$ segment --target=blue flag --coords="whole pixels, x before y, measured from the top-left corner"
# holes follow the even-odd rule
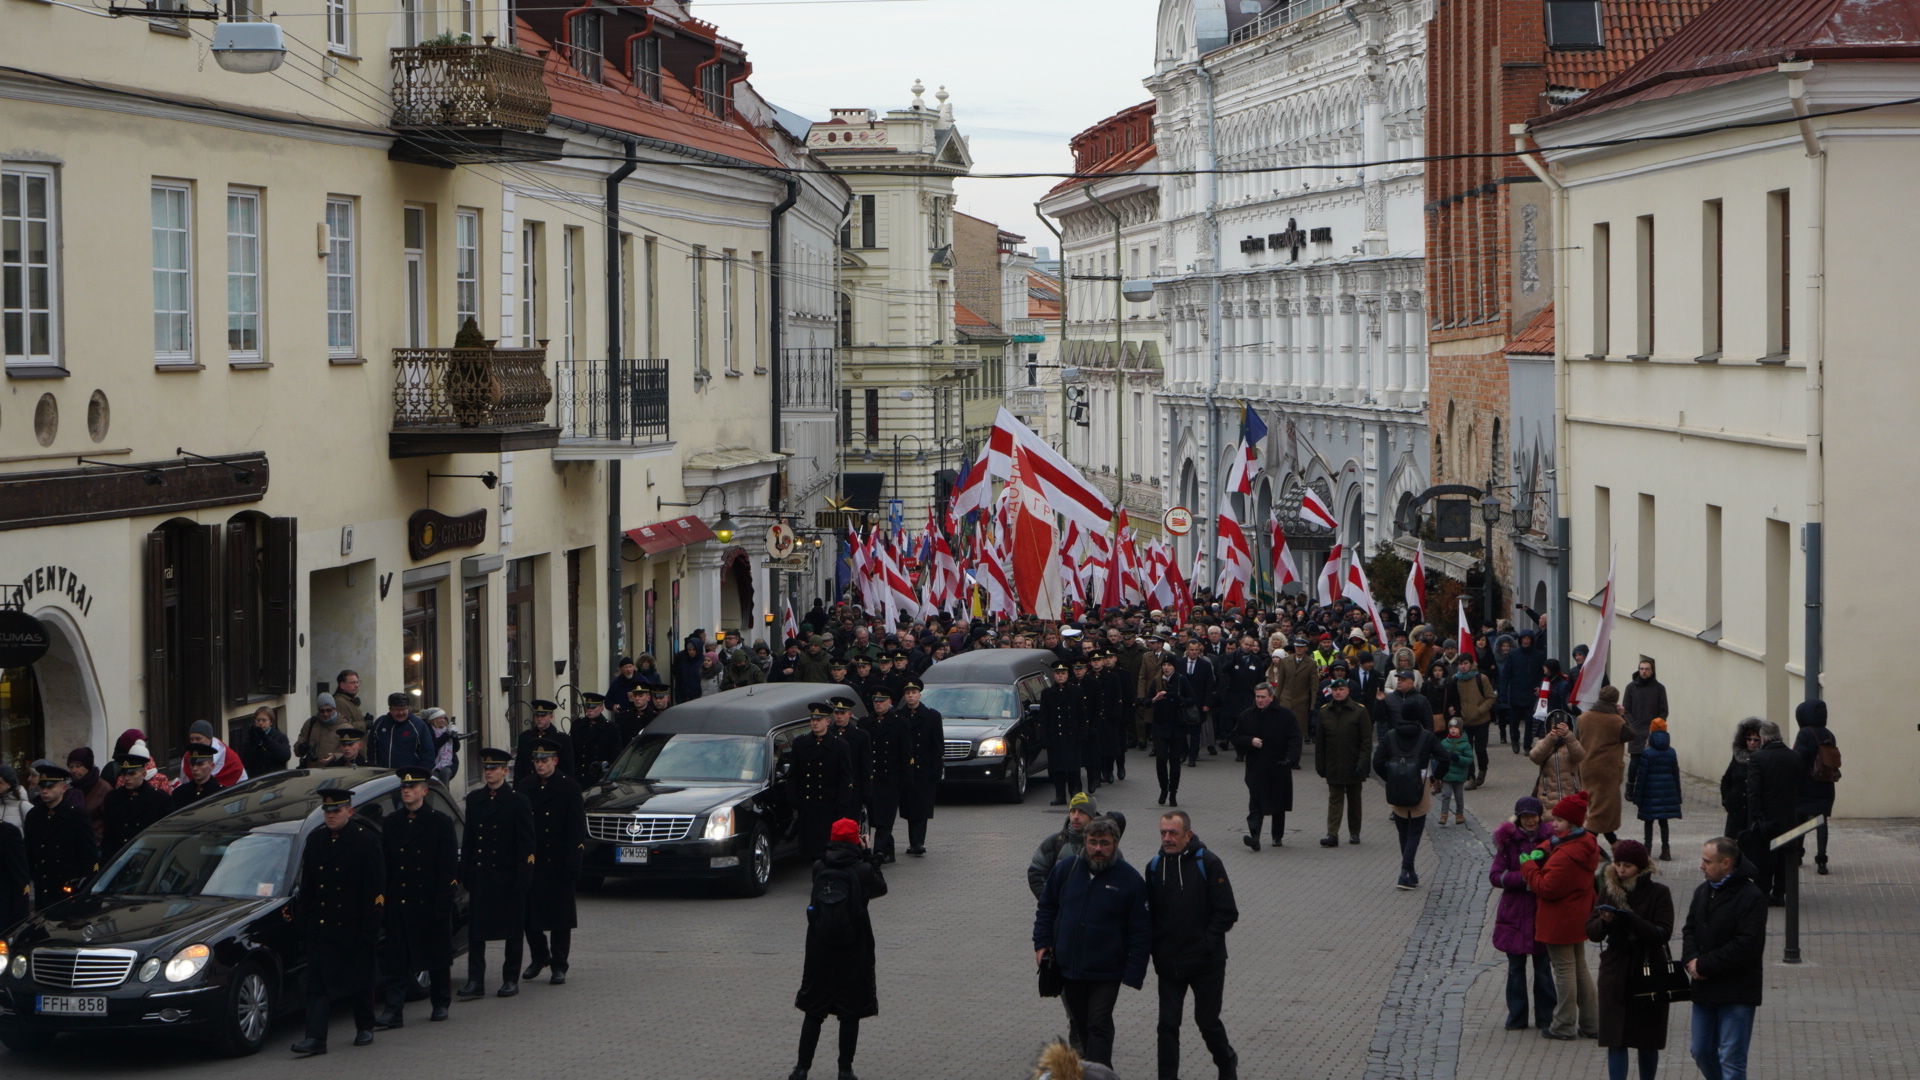
[[[1243,424],[1242,437],[1244,444],[1250,447],[1256,446],[1268,433],[1267,427],[1250,404],[1243,405]]]

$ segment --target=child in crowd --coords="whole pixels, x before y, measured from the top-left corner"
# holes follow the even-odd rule
[[[1448,806],[1451,801],[1455,823],[1464,825],[1464,783],[1470,776],[1474,760],[1473,748],[1464,735],[1462,724],[1457,718],[1448,723],[1447,738],[1442,741],[1442,747],[1453,755],[1453,762],[1442,777],[1443,785],[1440,795],[1440,810],[1438,822],[1441,827],[1448,825]]]
[[[1654,825],[1658,823],[1660,834],[1659,860],[1670,861],[1669,836],[1669,821],[1682,817],[1681,775],[1676,752],[1672,747],[1666,719],[1657,717],[1651,720],[1647,749],[1633,759],[1628,784],[1638,807],[1637,815],[1644,825],[1646,847],[1652,850]]]

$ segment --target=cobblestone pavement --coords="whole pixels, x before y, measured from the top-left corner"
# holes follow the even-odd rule
[[[1232,756],[1207,757],[1184,777],[1180,801],[1231,873],[1242,915],[1230,938],[1225,1021],[1246,1078],[1474,1078],[1603,1075],[1602,1053],[1589,1042],[1557,1043],[1501,1030],[1504,959],[1488,945],[1493,895],[1485,883],[1486,835],[1530,782],[1531,768],[1496,746],[1492,782],[1469,796],[1469,827],[1428,828],[1416,892],[1395,891],[1398,857],[1378,786],[1370,784],[1362,845],[1320,849],[1326,791],[1309,766],[1299,773],[1285,848],[1254,853],[1243,847],[1245,790]],[[63,1040],[52,1054],[31,1059],[37,1076],[175,1073],[214,1078],[379,1068],[436,1076],[606,1075],[696,1080],[786,1076],[801,1020],[791,1004],[803,961],[805,871],[786,862],[767,896],[750,901],[617,884],[584,898],[569,985],[528,984],[517,999],[456,1003],[450,1023],[426,1024],[421,1003],[409,1007],[414,1022],[360,1050],[347,1045],[345,1012],[335,1015],[335,1053],[318,1062],[290,1062],[284,1048],[300,1036],[297,1016],[281,1020],[269,1052],[232,1062],[159,1040]],[[890,895],[874,903],[881,1015],[864,1023],[856,1070],[864,1080],[1024,1078],[1041,1044],[1066,1029],[1060,1005],[1035,996],[1024,867],[1034,845],[1063,820],[1038,787],[1019,808],[961,795],[942,804],[932,824],[929,856],[888,867]],[[1911,1076],[1920,1030],[1920,826],[1864,821],[1835,829],[1832,876],[1806,878],[1805,965],[1769,964],[1769,989],[1755,1041],[1755,1075]],[[1128,814],[1123,854],[1140,866],[1155,848],[1156,809],[1150,759],[1134,753],[1132,779],[1100,791],[1101,806]],[[1154,1078],[1157,997],[1151,973],[1143,992],[1122,991],[1115,1065],[1123,1078]],[[1682,906],[1696,879],[1697,841],[1719,830],[1718,807],[1693,797],[1674,837],[1675,861],[1661,865]],[[1184,1075],[1193,1080],[1215,1073],[1189,1019],[1182,1036]],[[1665,1075],[1684,1076],[1685,1010],[1675,1009]],[[834,1034],[828,1030],[813,1075],[832,1077]],[[0,1050],[0,1074],[26,1063]],[[1776,911],[1769,960],[1781,952]]]

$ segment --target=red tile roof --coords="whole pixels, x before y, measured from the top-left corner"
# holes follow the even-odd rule
[[[702,97],[666,70],[660,74],[662,101],[656,102],[639,93],[611,57],[603,65],[603,82],[597,83],[580,76],[551,44],[520,21],[516,23],[516,43],[528,53],[545,54],[544,80],[551,98],[553,114],[621,131],[695,148],[757,164],[779,167],[780,161],[750,126],[734,115],[722,122],[705,109]]]
[[[1521,332],[1507,342],[1504,351],[1507,355],[1553,355],[1555,351],[1555,315],[1553,303],[1549,303],[1541,309]]]
[[[1058,283],[1052,277],[1036,272],[1030,272],[1027,279],[1028,289],[1028,317],[1041,319],[1056,318],[1061,314],[1061,303]]]
[[[1786,60],[1850,61],[1920,58],[1920,0],[1719,0],[1700,17],[1685,26],[1638,63],[1579,100],[1535,122],[1538,126],[1646,100],[1664,98],[1769,71]]]
[[[956,302],[954,306],[954,321],[956,328],[965,329],[998,329],[994,323],[981,316],[963,304]]]
[[[1155,158],[1157,151],[1153,141],[1152,119],[1156,110],[1156,102],[1148,101],[1124,110],[1100,121],[1073,137],[1070,144],[1074,155],[1074,171],[1078,173],[1125,173],[1138,168]],[[1052,191],[1057,192],[1088,181],[1076,178],[1059,183]]]
[[[1636,64],[1652,50],[1706,9],[1715,0],[1605,0],[1602,7],[1605,48],[1597,50],[1548,50],[1546,64],[1549,87],[1592,90]]]

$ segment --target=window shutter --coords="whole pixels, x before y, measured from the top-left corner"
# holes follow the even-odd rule
[[[225,524],[226,546],[225,574],[226,698],[229,705],[237,706],[246,705],[253,688],[256,658],[252,655],[255,638],[256,599],[259,595],[252,522],[248,516],[243,515]]]
[[[297,518],[277,517],[267,521],[261,588],[263,600],[260,668],[262,673],[260,692],[268,694],[290,694],[297,684],[294,674],[297,625]]]
[[[181,730],[176,733],[184,743],[185,727],[200,719],[214,723],[219,735],[221,650],[223,620],[219,618],[219,556],[223,526],[216,524],[186,528],[182,532],[180,557],[176,567],[176,594],[178,599],[181,649],[175,667],[183,683],[183,716],[175,719]]]
[[[164,762],[172,742],[168,703],[170,673],[165,595],[166,591],[166,534],[156,529],[146,536],[143,612],[146,657],[145,686],[146,719],[143,724],[154,760]]]

